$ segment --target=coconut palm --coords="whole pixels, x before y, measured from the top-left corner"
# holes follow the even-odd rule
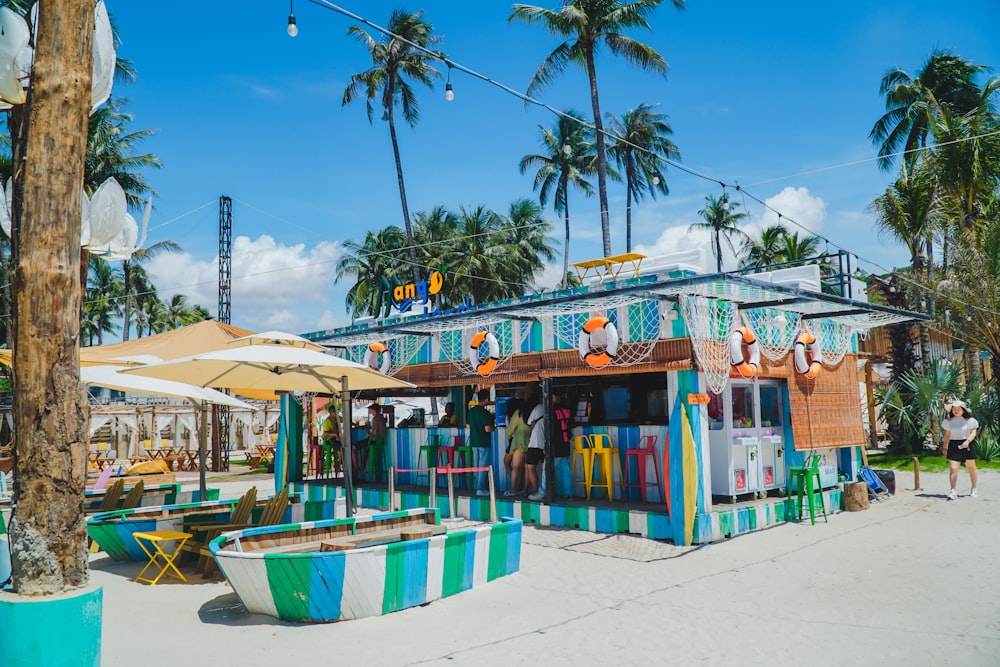
[[[741,250],[740,268],[760,268],[783,262],[784,258],[783,252],[785,244],[785,236],[788,230],[781,224],[764,227],[757,238],[750,236],[744,239]]]
[[[739,222],[746,218],[746,214],[738,211],[739,203],[729,201],[725,194],[717,199],[710,195],[706,197],[706,207],[698,212],[703,217],[705,221],[690,225],[689,229],[707,229],[713,233],[714,241],[713,247],[717,261],[717,272],[722,273],[721,238],[725,239],[731,250],[736,253],[731,237],[736,236],[742,239],[746,239],[746,234],[738,226]]]
[[[554,129],[539,126],[540,137],[545,153],[525,155],[520,161],[519,167],[521,174],[532,168],[537,168],[532,189],[538,191],[540,204],[544,207],[551,193],[553,200],[553,210],[563,214],[565,226],[563,274],[563,287],[565,289],[569,266],[570,218],[568,195],[571,184],[589,196],[593,194],[593,186],[584,178],[596,172],[596,156],[593,150],[593,133],[582,121],[582,116],[575,111],[567,110],[560,117]]]
[[[93,257],[90,262],[85,295],[84,313],[90,325],[89,337],[96,335],[98,345],[103,344],[103,334],[108,333],[113,334],[117,332],[115,321],[120,314],[123,290],[122,274],[108,262],[98,257]]]
[[[879,146],[879,167],[887,172],[893,164],[895,154],[901,150],[909,151],[926,146],[933,120],[944,108],[960,116],[976,108],[981,93],[975,82],[976,76],[987,68],[944,50],[935,50],[915,77],[900,68],[890,69],[882,78],[879,91],[886,99],[886,112],[874,125],[869,135],[872,143]],[[911,162],[918,154],[910,153],[906,161]]]
[[[364,72],[352,75],[350,83],[343,93],[342,105],[346,106],[363,94],[366,100],[367,116],[371,124],[376,105],[382,109],[382,119],[388,122],[394,157],[405,231],[411,265],[412,278],[414,282],[420,281],[413,231],[409,213],[395,122],[395,110],[397,105],[401,108],[404,121],[414,127],[419,119],[419,103],[408,79],[432,88],[432,80],[441,76],[430,63],[435,59],[443,59],[445,54],[437,52],[435,56],[421,49],[430,49],[442,41],[441,37],[433,35],[433,26],[424,20],[422,10],[409,14],[398,8],[392,13],[387,29],[392,36],[377,39],[358,26],[351,26],[347,31],[368,49],[373,66]]]
[[[608,113],[608,125],[612,138],[608,148],[608,153],[618,166],[625,177],[627,198],[626,213],[626,252],[632,252],[632,200],[641,201],[647,193],[655,199],[657,191],[666,196],[669,192],[664,172],[666,165],[665,159],[679,159],[680,155],[676,145],[667,137],[674,132],[666,119],[667,115],[654,112],[654,106],[644,103],[633,109],[627,110],[620,119]]]
[[[141,286],[135,285],[132,277],[135,266],[146,262],[163,253],[176,253],[182,250],[181,246],[172,241],[164,240],[151,245],[149,247],[136,250],[129,259],[122,260],[122,271],[125,290],[123,308],[122,341],[129,340],[132,304],[137,301],[136,296],[141,290]]]
[[[125,98],[112,99],[89,116],[87,153],[85,167],[85,184],[88,194],[92,194],[107,178],[114,178],[124,190],[130,208],[137,209],[143,204],[144,198],[157,193],[146,181],[145,172],[150,169],[160,169],[163,165],[157,156],[150,154],[134,154],[137,145],[154,134],[154,130],[129,131],[127,126],[134,120],[133,115],[123,111],[129,100]]]
[[[399,259],[402,252],[407,245],[407,239],[402,229],[393,225],[380,230],[367,232],[365,239],[361,244],[354,241],[344,242],[345,252],[337,262],[335,283],[348,276],[353,276],[355,283],[348,291],[345,304],[353,317],[367,315],[378,316],[386,298],[383,283],[398,279],[405,266]]]
[[[781,261],[786,262],[804,262],[819,255],[819,245],[821,241],[820,236],[810,235],[800,238],[798,231],[794,232],[786,232],[783,237],[783,242],[781,254]]]
[[[667,63],[654,49],[623,34],[626,30],[634,28],[651,29],[647,20],[664,0],[635,0],[629,3],[618,0],[564,0],[560,9],[554,10],[523,4],[515,4],[509,20],[516,19],[530,24],[539,23],[556,36],[565,39],[545,59],[533,75],[527,90],[528,95],[536,93],[554,80],[571,62],[583,67],[588,77],[596,143],[598,187],[605,257],[611,255],[609,208],[607,190],[607,154],[599,99],[596,66],[596,51],[603,45],[614,55],[620,56],[644,70],[651,70],[662,75],[667,72]],[[679,10],[685,7],[685,0],[671,0]]]
[[[139,302],[139,317],[145,329],[147,336],[167,331],[170,327],[169,311],[166,304],[154,292],[146,295],[144,299]],[[141,338],[143,329],[139,329],[137,333]]]
[[[507,297],[511,288],[503,278],[511,274],[504,267],[512,261],[496,243],[503,219],[491,210],[481,205],[468,208],[462,207],[458,215],[459,223],[457,231],[465,250],[455,265],[449,267],[450,288],[460,294],[470,296],[474,305]]]
[[[166,304],[168,329],[174,329],[198,322],[203,321],[208,315],[204,308],[196,305],[191,307],[186,296],[182,294],[174,294],[171,298],[170,302]]]
[[[521,296],[527,291],[528,281],[544,268],[546,262],[551,262],[555,256],[546,234],[552,229],[551,225],[544,219],[540,205],[532,200],[522,198],[512,202],[499,230],[499,245],[503,254],[510,260],[500,266],[505,274],[503,277],[510,286],[520,288],[509,296]]]

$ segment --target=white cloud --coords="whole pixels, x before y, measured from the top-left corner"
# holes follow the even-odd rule
[[[330,310],[325,310],[320,316],[316,318],[315,323],[316,330],[327,330],[341,327],[346,325]]]
[[[810,234],[820,234],[827,215],[826,204],[821,198],[812,196],[807,188],[803,187],[796,188],[786,187],[777,194],[765,200],[770,207],[780,212],[783,218],[791,218],[811,232],[806,232],[800,227],[782,219],[782,224],[792,232],[799,232],[800,238]],[[757,234],[765,227],[778,224],[779,220],[778,215],[772,211],[765,209],[762,215],[756,216],[753,222],[746,226],[748,233]]]
[[[255,240],[240,235],[234,240],[232,252],[232,286],[231,303],[233,324],[257,331],[273,329],[300,332],[317,320],[314,311],[329,304],[336,260],[343,251],[338,243],[324,241],[309,249],[302,243],[290,246],[277,243],[270,235],[262,235]],[[159,292],[160,298],[167,301],[177,292],[186,295],[190,303],[205,306],[212,314],[217,314],[218,292],[218,255],[207,261],[197,259],[188,253],[161,254],[150,261],[146,268]]]

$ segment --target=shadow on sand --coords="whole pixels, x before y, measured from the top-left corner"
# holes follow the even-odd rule
[[[313,625],[285,621],[263,614],[251,614],[247,612],[235,593],[226,593],[206,602],[199,608],[198,615],[202,623],[224,625],[233,627],[250,626],[288,626]]]

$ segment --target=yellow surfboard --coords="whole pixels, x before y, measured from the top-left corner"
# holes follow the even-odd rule
[[[686,540],[686,544],[692,544],[693,540],[694,523],[696,512],[698,481],[697,459],[696,455],[694,437],[686,409],[682,403],[681,408],[682,451],[684,514],[684,524]]]

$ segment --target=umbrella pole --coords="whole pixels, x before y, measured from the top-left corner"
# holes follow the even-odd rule
[[[346,517],[352,517],[355,513],[355,507],[352,474],[352,467],[353,461],[352,450],[353,446],[351,428],[352,423],[351,402],[348,383],[348,379],[345,375],[341,380],[341,415],[343,464],[345,489]]]
[[[204,501],[206,497],[206,465],[207,443],[208,415],[206,405],[199,406],[200,414],[200,427],[198,435],[199,459],[199,482],[200,500]]]

